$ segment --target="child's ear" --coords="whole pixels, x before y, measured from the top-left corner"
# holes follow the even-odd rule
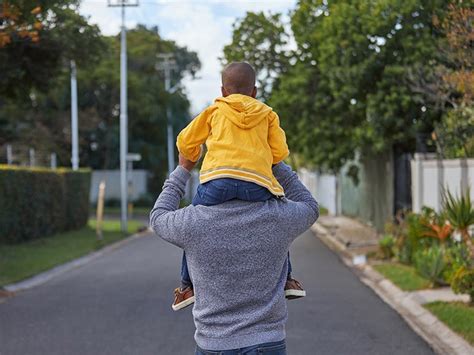
[[[229,96],[228,95],[228,94],[224,87],[222,85],[221,87],[221,92],[223,97]]]
[[[257,89],[255,85],[254,87],[251,95],[251,97],[256,98],[257,93]]]

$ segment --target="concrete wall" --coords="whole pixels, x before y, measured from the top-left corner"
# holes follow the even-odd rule
[[[90,195],[90,201],[94,203],[98,200],[97,199],[100,180],[105,180],[106,184],[105,195],[105,199],[120,199],[120,170],[96,170],[92,172],[92,177]],[[147,192],[148,171],[144,170],[134,170],[128,173],[128,178],[130,182],[129,189],[129,198],[133,201]]]
[[[417,153],[411,162],[412,170],[412,190],[413,212],[420,212],[423,206],[431,207],[437,211],[440,211],[442,207],[442,194],[443,188],[448,189],[451,193],[456,194],[464,193],[469,185],[471,188],[471,200],[474,200],[474,159],[463,159],[441,160],[422,154]]]

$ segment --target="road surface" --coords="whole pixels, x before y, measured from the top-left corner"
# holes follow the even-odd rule
[[[172,291],[178,285],[181,250],[149,234],[82,267],[62,275],[46,284],[21,293],[0,304],[0,355],[68,355],[171,354],[194,354],[194,326],[190,308],[177,312],[171,311]],[[308,295],[305,299],[289,301],[289,318],[287,326],[288,353],[292,355],[335,354],[385,354],[434,354],[427,344],[410,329],[397,313],[385,304],[368,288],[362,284],[352,272],[341,263],[339,259],[308,231],[292,245],[293,274],[305,285]]]

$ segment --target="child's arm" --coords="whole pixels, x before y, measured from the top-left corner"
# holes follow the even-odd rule
[[[270,146],[272,152],[273,160],[272,164],[274,165],[280,162],[286,158],[289,154],[289,150],[286,142],[286,138],[285,133],[280,126],[279,118],[277,114],[273,112],[269,123],[269,127],[268,142]]]
[[[207,139],[210,133],[211,128],[210,124],[210,120],[213,110],[212,106],[205,110],[195,118],[191,122],[188,126],[181,131],[177,138],[177,147],[179,152],[187,159],[195,163],[199,159],[201,152],[201,146]]]

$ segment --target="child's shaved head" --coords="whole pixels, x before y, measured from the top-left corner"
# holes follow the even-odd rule
[[[222,82],[223,92],[224,96],[234,94],[241,94],[251,96],[255,96],[255,89],[256,75],[255,71],[251,65],[245,62],[233,62],[226,66],[222,72]]]

